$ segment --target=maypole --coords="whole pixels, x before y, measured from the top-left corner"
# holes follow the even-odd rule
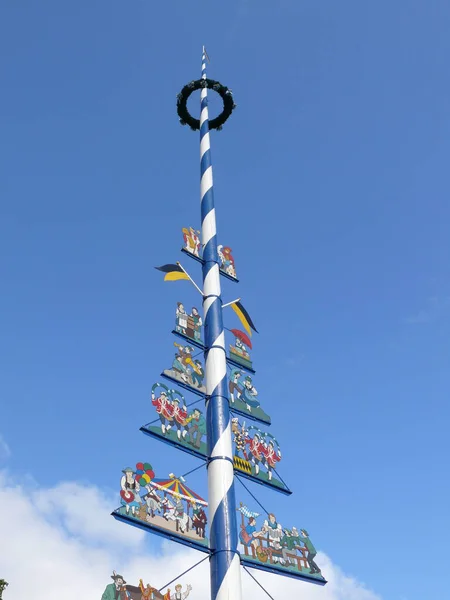
[[[206,84],[201,90],[200,139],[200,154],[201,176],[200,186],[201,208],[201,230],[203,253],[203,297],[206,395],[209,511],[210,525],[210,550],[211,596],[212,600],[241,600],[240,560],[238,550],[233,460],[231,430],[227,384],[227,374],[225,340],[222,313],[222,304],[214,200],[213,177],[211,157],[207,89]],[[203,47],[202,64],[202,80],[206,82],[206,53]]]
[[[240,567],[257,569],[322,585],[327,583],[315,561],[317,552],[305,529],[292,525],[284,528],[277,518],[278,511],[268,512],[243,482],[243,478],[288,495],[292,494],[277,469],[282,456],[277,438],[248,421],[269,426],[272,420],[261,406],[259,393],[253,381],[255,371],[248,349],[252,349],[251,334],[258,331],[239,298],[222,304],[220,276],[238,283],[231,247],[218,244],[217,238],[210,140],[210,130],[220,130],[236,107],[231,90],[206,76],[207,54],[203,46],[201,78],[185,85],[177,96],[177,113],[181,124],[200,131],[200,168],[201,233],[192,227],[183,229],[184,253],[202,265],[203,286],[198,285],[179,262],[165,264],[157,268],[167,281],[188,280],[202,296],[203,321],[195,305],[188,314],[182,301],[177,303],[173,345],[176,349],[170,368],[163,369],[161,375],[170,385],[157,381],[152,385],[150,401],[157,418],[140,428],[145,434],[205,461],[208,483],[207,501],[185,484],[185,477],[197,469],[181,474],[174,469],[166,478],[155,478],[156,473],[150,462],[137,462],[135,467],[123,467],[120,483],[120,506],[112,513],[116,519],[206,553],[210,563],[211,600],[242,600]],[[230,306],[246,331],[227,329],[236,339],[226,354],[223,308]],[[149,583],[144,590],[143,579],[133,591],[150,594],[156,598],[173,598],[169,586],[200,565],[200,561],[159,589],[159,593],[168,588],[162,597]],[[208,107],[208,89],[218,93],[223,103],[223,111],[209,121]],[[234,482],[236,475],[256,505],[256,509],[241,501],[236,505]],[[187,108],[187,100],[196,89],[201,91],[200,119],[192,118]],[[126,581],[113,571],[113,583],[107,586],[109,596],[125,589]],[[175,583],[176,597],[189,595],[191,585],[181,595],[182,583]],[[197,401],[185,397],[185,393],[197,395]],[[206,411],[197,406],[204,398]],[[205,359],[204,367],[198,356],[202,351]],[[241,518],[238,528],[237,512]]]

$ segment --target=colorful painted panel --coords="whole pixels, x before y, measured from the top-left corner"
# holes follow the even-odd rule
[[[234,259],[232,255],[232,250],[229,246],[218,245],[218,254],[220,263],[219,267],[225,274],[234,279],[237,279]]]
[[[234,344],[229,345],[229,353],[228,362],[235,366],[244,368],[251,373],[255,373],[248,349],[252,349],[252,343],[248,335],[244,332],[238,329],[231,329],[230,331],[233,335],[235,339]]]
[[[167,588],[163,593],[159,592],[157,588],[148,583],[146,585],[141,578],[138,586],[131,585],[125,580],[123,576],[114,571],[110,578],[114,581],[107,585],[103,594],[100,600],[185,600],[189,595],[192,589],[191,584],[183,585],[178,582],[174,585],[173,589]]]
[[[201,361],[193,355],[195,347],[187,345],[183,346],[174,341],[174,345],[177,349],[172,364],[172,368],[164,370],[162,376],[176,382],[186,389],[192,391],[197,394],[202,395],[206,394],[206,389],[203,383],[204,377],[204,370]]]
[[[184,244],[183,249],[194,257],[201,258],[201,252],[200,231],[193,229],[195,228],[190,227],[190,228],[182,228]]]
[[[193,343],[198,347],[203,348],[201,328],[202,328],[203,322],[197,307],[192,307],[190,314],[186,311],[183,303],[178,302],[176,311],[175,328],[173,333]]]
[[[183,244],[182,251],[198,261],[203,263],[202,252],[202,248],[200,238],[201,232],[191,227],[187,228],[182,228],[183,238]],[[238,282],[236,274],[235,263],[232,253],[232,249],[228,246],[219,245],[218,248],[219,266],[220,274],[233,281]]]
[[[242,369],[232,368],[229,377],[229,389],[230,411],[240,414],[254,420],[268,424],[272,423],[270,417],[262,409],[259,401],[258,392],[254,386],[252,377],[244,373]]]
[[[182,393],[178,390],[169,388],[164,384],[158,382],[153,385],[151,400],[157,419],[141,427],[141,431],[146,434],[195,456],[203,459],[207,459],[206,432],[206,424],[204,412],[195,403],[188,407]],[[235,469],[241,476],[289,495],[291,492],[277,472],[282,456],[278,442],[272,434],[262,431],[254,425],[242,422],[235,416],[231,421],[233,438],[233,457]]]
[[[286,494],[290,494],[291,492],[279,476],[277,472],[278,466],[282,458],[281,450],[276,439],[272,434],[262,431],[257,427],[253,425],[246,426],[245,421],[241,422],[237,417],[233,417],[231,422],[233,438],[234,458],[233,456],[234,467],[240,474],[261,484],[270,486]]]
[[[184,396],[177,389],[170,389],[162,383],[157,382],[153,385],[151,400],[158,420],[142,427],[141,431],[166,443],[176,446],[189,453],[202,457],[206,457],[206,421],[202,410],[197,406],[187,406]]]
[[[279,523],[274,513],[269,513],[266,517],[262,517],[259,513],[252,511],[241,502],[238,510],[240,514],[239,533],[239,538],[241,549],[241,562],[250,566],[277,573],[305,579],[321,584],[326,583],[319,567],[315,561],[317,552],[305,529],[300,529],[295,526],[288,528]]]
[[[156,589],[149,585],[145,585],[141,579],[138,586],[134,586],[128,583],[123,576],[113,571],[113,575],[111,575],[113,582],[107,585],[100,600],[167,600],[167,598]]]
[[[177,477],[171,473],[167,479],[155,479],[152,467],[149,463],[137,463],[135,470],[130,467],[123,469],[120,485],[121,506],[112,513],[115,518],[143,529],[149,530],[156,534],[208,552],[208,540],[206,536],[207,518],[206,514],[207,502],[187,486],[183,477]]]

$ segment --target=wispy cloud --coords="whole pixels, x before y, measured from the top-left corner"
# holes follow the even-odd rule
[[[424,324],[434,322],[450,314],[450,296],[435,296],[428,298],[426,305],[415,314],[405,319],[405,322],[412,324]]]
[[[9,446],[1,434],[0,435],[0,460],[4,460],[8,459],[11,455],[11,451]]]
[[[303,354],[298,354],[300,355],[295,355],[287,358],[286,361],[286,366],[289,368],[294,368],[299,367],[302,362],[304,361],[305,355]]]

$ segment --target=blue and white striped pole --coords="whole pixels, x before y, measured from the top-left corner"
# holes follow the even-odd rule
[[[213,187],[209,126],[207,88],[203,87],[201,93],[200,141],[201,181],[200,185],[201,207],[201,228],[203,251],[203,292],[206,394],[207,398],[206,410],[208,458],[208,493],[211,555],[210,559],[211,593],[211,600],[241,600],[240,558],[238,552],[238,543],[231,431],[228,397],[225,340],[222,316],[222,307]],[[206,79],[206,52],[203,46],[202,67],[202,79]]]

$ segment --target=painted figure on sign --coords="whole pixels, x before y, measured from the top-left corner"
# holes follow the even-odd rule
[[[152,600],[152,592],[156,592],[157,590],[156,588],[152,588],[149,583],[144,588],[144,584],[142,579],[140,579],[139,582],[139,587],[141,591],[142,595],[141,596],[141,600]]]
[[[232,255],[232,250],[230,247],[219,245],[218,248],[218,252],[220,263],[220,269],[232,277],[236,278],[236,275],[234,259]]]
[[[191,585],[187,585],[185,592],[182,592],[182,585],[178,583],[175,587],[175,593],[170,595],[168,595],[168,599],[166,600],[184,600],[188,597],[191,590],[192,590],[192,586]],[[169,592],[170,594],[170,589]]]
[[[268,519],[264,521],[264,524],[261,531],[268,534],[269,547],[275,550],[280,551],[282,548],[281,544],[281,540],[283,536],[283,529],[281,525],[277,522],[276,517],[273,513],[268,513]],[[278,556],[273,557],[274,562],[278,562]]]
[[[126,588],[126,582],[122,575],[117,575],[114,570],[112,577],[113,582],[107,586],[102,596],[102,600],[127,600],[131,597]]]
[[[230,359],[247,368],[252,370],[252,364],[249,352],[248,352],[247,348],[252,348],[252,344],[250,339],[246,333],[238,329],[230,329],[231,333],[235,336],[235,341],[234,345],[229,345],[230,351]]]
[[[247,547],[253,546],[255,548],[259,544],[258,539],[261,535],[260,532],[257,532],[256,521],[255,517],[250,517],[246,526],[242,524],[240,529],[239,538],[242,544]]]
[[[174,357],[171,368],[164,370],[163,375],[169,379],[177,381],[186,386],[195,390],[201,395],[206,392],[203,382],[205,374],[202,362],[193,357],[194,347],[189,345],[183,345],[173,342],[177,350]]]
[[[184,248],[190,253],[197,257],[201,256],[200,255],[200,231],[194,230],[191,226],[189,229],[185,228],[182,229],[184,242]]]
[[[194,350],[193,346],[182,346],[175,342],[174,344],[178,349],[172,365],[172,369],[181,381],[186,384],[200,389],[203,386],[204,372],[202,364],[199,360],[191,358]]]
[[[162,499],[162,505],[165,510],[164,514],[164,518],[168,521],[174,521],[178,523],[179,530],[182,534],[186,533],[189,521],[189,517],[185,511],[183,503],[179,494],[173,494],[174,502],[173,502],[166,497]]]
[[[205,537],[205,530],[207,522],[206,514],[202,506],[196,505],[198,504],[193,503],[193,508],[192,525],[195,529],[197,534],[198,535],[203,538]]]
[[[162,506],[160,498],[151,486],[147,485],[146,488],[148,492],[147,494],[143,496],[143,499],[146,503],[147,509],[147,513],[154,519],[156,512],[161,512]]]
[[[268,476],[269,482],[272,478],[273,468],[274,470],[276,465],[281,459],[281,453],[280,449],[276,450],[275,445],[273,440],[271,440],[267,444],[262,451],[264,457],[264,461],[268,472]]]
[[[188,415],[187,408],[185,404],[180,408],[180,401],[177,397],[172,400],[173,411],[173,415],[174,423],[177,429],[177,436],[178,440],[184,439],[187,434],[187,430],[185,427],[185,422]]]
[[[246,409],[251,412],[253,408],[259,408],[260,404],[257,398],[258,393],[252,382],[252,378],[249,376],[245,376],[242,387],[239,384],[239,380],[242,375],[242,371],[238,369],[232,369],[231,371],[229,385],[230,399],[233,404],[236,399],[241,400],[246,405]]]
[[[190,375],[192,368],[192,353],[194,350],[194,348],[190,346],[182,346],[178,343],[174,343],[178,350],[175,356],[172,367],[175,372],[179,373],[181,379],[186,383],[191,384]]]
[[[185,310],[184,305],[180,302],[177,303],[176,318],[176,331],[181,334],[185,335],[188,327],[188,316]]]
[[[129,467],[122,470],[123,475],[121,479],[121,489],[120,493],[121,499],[121,505],[125,507],[127,515],[131,509],[133,517],[141,505],[139,491],[140,493],[140,485],[136,479],[134,469]]]
[[[200,388],[201,388],[203,384],[204,374],[204,370],[200,361],[196,359],[196,360],[193,361],[191,376],[192,381],[194,386]]]
[[[241,393],[241,389],[239,385],[239,379],[241,378],[242,372],[237,369],[232,369],[230,376],[229,385],[230,399],[233,404],[235,402],[235,398],[240,399]]]
[[[191,338],[199,342],[201,341],[201,327],[203,323],[201,317],[197,308],[193,306],[191,313],[188,317],[186,335]]]
[[[264,463],[264,444],[259,434],[256,432],[249,442],[249,448],[248,459],[254,466],[255,470],[255,474],[258,475],[260,468],[260,463]]]
[[[250,438],[248,437],[248,433],[245,427],[245,421],[240,428],[239,425],[239,421],[237,417],[233,417],[231,421],[231,429],[234,436],[233,441],[235,444],[235,456],[241,457],[240,456],[242,452],[244,459],[248,461],[248,457],[246,447],[250,442]]]
[[[173,423],[174,409],[170,397],[168,388],[162,384],[155,384],[152,389],[152,394],[151,398],[152,404],[156,409],[156,411],[161,422],[161,430],[164,436],[170,430]],[[163,389],[158,397],[155,396],[155,391],[156,387],[162,387]]]
[[[252,382],[252,378],[250,376],[246,376],[244,380],[244,384],[243,388],[241,392],[241,398],[245,403],[248,411],[251,412],[251,408],[258,408],[260,405],[259,401],[256,398],[258,393]]]
[[[186,420],[186,426],[188,430],[189,436],[189,441],[188,443],[198,449],[201,445],[202,438],[206,433],[206,422],[204,417],[200,409],[195,408]]]
[[[308,532],[304,529],[301,529],[299,539],[304,545],[307,552],[306,556],[310,569],[311,574],[321,573],[320,569],[315,562],[314,559],[317,553],[316,549],[310,540]]]
[[[250,356],[244,344],[240,339],[241,338],[236,338],[235,343],[235,347],[238,353],[242,354],[242,356],[248,360],[250,359]]]
[[[283,537],[281,539],[282,550],[282,554],[283,560],[286,566],[290,566],[294,562],[290,559],[295,558],[298,549],[301,549],[300,535],[296,527],[293,526],[291,530],[285,529]]]

